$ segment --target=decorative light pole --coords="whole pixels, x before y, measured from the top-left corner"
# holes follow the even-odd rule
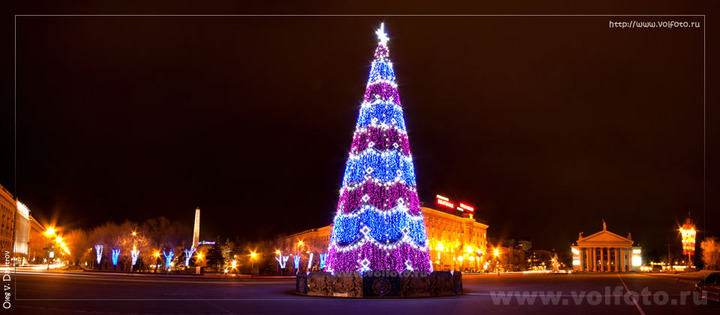
[[[688,265],[691,266],[692,264],[692,257],[695,253],[695,247],[696,235],[697,233],[694,225],[692,219],[687,218],[685,223],[680,229],[681,234],[682,238],[683,254],[688,256]]]

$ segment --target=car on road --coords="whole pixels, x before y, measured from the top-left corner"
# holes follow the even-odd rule
[[[699,282],[695,285],[695,290],[702,292],[702,296],[708,300],[716,302],[720,302],[720,272],[715,272],[710,274],[704,279]]]

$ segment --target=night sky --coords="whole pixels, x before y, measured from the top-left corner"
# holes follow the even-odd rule
[[[706,218],[703,222],[703,29],[609,29],[607,21],[628,21],[633,18],[588,17],[19,17],[17,26],[17,168],[12,168],[12,151],[4,151],[0,182],[26,203],[41,222],[54,222],[66,228],[92,227],[107,221],[142,221],[159,215],[192,224],[195,206],[202,208],[202,239],[218,235],[259,240],[331,224],[375,44],[375,28],[384,20],[405,113],[421,201],[433,201],[436,193],[475,205],[478,218],[488,221],[490,237],[530,239],[539,248],[566,250],[582,231],[586,236],[600,230],[604,218],[610,230],[624,236],[628,233],[648,252],[666,253],[668,236],[680,249],[677,228],[690,211],[700,229],[718,235],[717,145],[708,128]],[[5,108],[2,122],[5,133],[11,123],[12,108]],[[686,17],[681,21],[702,21],[702,17]],[[714,109],[708,96],[708,114]]]

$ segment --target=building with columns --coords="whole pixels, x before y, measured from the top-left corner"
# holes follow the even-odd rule
[[[581,231],[579,237],[575,245],[571,247],[573,258],[573,270],[578,271],[601,272],[618,272],[639,271],[642,264],[641,251],[641,247],[632,245],[634,244],[630,233],[626,238],[612,232],[608,231],[605,223],[603,220],[603,230],[588,236],[584,237]]]
[[[423,205],[421,209],[428,239],[428,248],[434,270],[452,270],[475,271],[487,269],[488,257],[492,258],[492,253],[488,254],[487,245],[487,224],[480,222],[470,213],[456,209],[438,210]],[[283,255],[298,254],[303,255],[302,261],[306,261],[307,257],[310,253],[323,253],[327,251],[333,226],[329,225],[320,228],[308,230],[281,238],[276,241],[277,248]]]

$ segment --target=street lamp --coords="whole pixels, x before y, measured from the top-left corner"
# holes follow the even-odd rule
[[[47,270],[49,270],[50,269],[51,255],[55,253],[51,250],[54,248],[53,243],[53,236],[55,236],[56,231],[53,227],[49,227],[44,233],[49,240],[48,247],[47,246],[48,251],[48,255],[47,262],[48,263]],[[58,236],[56,240],[58,239],[62,242],[62,238]]]
[[[496,267],[498,275],[500,275],[499,262],[499,260],[500,252],[498,248],[495,248],[494,250],[494,254],[496,261]]]
[[[254,267],[254,262],[255,260],[257,255],[256,252],[252,252],[250,253],[251,263],[251,274]]]

